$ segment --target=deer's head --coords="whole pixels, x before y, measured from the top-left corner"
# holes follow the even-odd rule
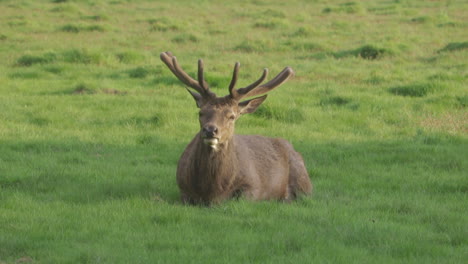
[[[234,89],[237,81],[240,64],[235,62],[233,76],[229,86],[229,95],[222,97],[217,97],[209,88],[207,83],[204,79],[203,63],[201,59],[198,62],[198,80],[193,79],[181,69],[175,57],[169,52],[163,52],[160,56],[162,60],[179,80],[195,91],[187,89],[194,99],[199,109],[200,135],[203,139],[204,143],[216,151],[219,145],[222,145],[231,139],[234,133],[234,126],[235,122],[241,115],[254,112],[258,107],[267,97],[266,93],[284,83],[288,78],[294,74],[291,68],[287,67],[274,78],[265,84],[261,84],[267,78],[268,70],[264,68],[262,76],[258,80],[244,88]],[[255,97],[252,99],[242,100],[243,99]]]

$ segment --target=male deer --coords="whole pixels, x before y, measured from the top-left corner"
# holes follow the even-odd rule
[[[237,62],[234,67],[233,76],[229,86],[229,95],[222,97],[218,97],[209,89],[204,77],[203,60],[198,60],[198,82],[181,69],[175,57],[169,51],[160,54],[161,59],[178,79],[197,92],[187,89],[195,100],[199,110],[200,130],[186,148],[179,161],[177,171],[177,182],[181,192],[181,198],[184,203],[210,205],[240,195],[252,200],[274,199],[288,201],[294,199],[301,194],[309,194],[313,188],[311,183],[301,155],[293,149],[292,145],[285,140],[252,135],[234,135],[234,123],[241,115],[254,112],[259,105],[266,99],[267,95],[262,95],[287,81],[289,77],[293,75],[293,70],[288,66],[272,80],[262,85],[269,71],[265,68],[261,78],[245,88],[235,89],[240,64]],[[242,98],[256,97],[243,102]]]

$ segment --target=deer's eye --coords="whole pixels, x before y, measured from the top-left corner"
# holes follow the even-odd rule
[[[231,120],[235,120],[235,115],[230,115],[227,117]]]

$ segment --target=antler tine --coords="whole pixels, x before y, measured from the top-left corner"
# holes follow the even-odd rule
[[[184,72],[178,63],[175,56],[173,58],[172,56],[172,61],[177,74],[177,78],[178,76],[180,80],[190,87],[191,87],[199,92],[199,93],[204,94],[206,93],[206,90],[201,87],[201,85],[186,73]]]
[[[165,63],[170,70],[177,76],[176,72],[175,71],[174,67],[172,63],[172,58],[173,56],[171,52],[162,52],[160,55],[161,60]]]
[[[263,71],[262,76],[256,81],[248,86],[247,87],[238,89],[237,92],[239,94],[239,98],[237,99],[240,99],[247,96],[251,96],[249,94],[252,90],[255,91],[258,86],[267,78],[268,74],[268,70],[266,67]]]
[[[198,82],[202,88],[206,91],[208,90],[208,85],[204,78],[204,67],[202,59],[199,59],[198,62]]]
[[[191,77],[186,73],[185,73],[179,65],[175,56],[171,55],[173,54],[169,52],[164,52],[160,54],[160,59],[164,62],[175,76],[186,85],[194,89],[200,93],[200,94],[204,95],[208,93],[208,89],[206,85],[205,86],[206,82],[198,82]],[[200,75],[200,62],[199,64],[199,77]],[[202,73],[203,71],[203,64],[202,66]],[[203,72],[202,74],[201,73],[203,79]]]
[[[234,67],[233,76],[229,86],[229,91],[231,98],[236,98],[238,97],[238,93],[236,89],[233,88],[235,87],[238,77],[238,75],[240,64],[239,62],[236,62]]]
[[[260,86],[259,86],[255,89],[247,91],[246,92],[242,97],[250,97],[258,95],[264,94],[284,83],[286,81],[292,76],[294,75],[294,71],[290,67],[286,67],[274,78],[268,82]]]

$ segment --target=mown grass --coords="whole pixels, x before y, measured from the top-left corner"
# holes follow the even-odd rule
[[[363,2],[329,1],[257,1],[218,3],[214,1],[24,1],[0,1],[0,237],[0,263],[383,263],[463,263],[468,256],[467,225],[467,93],[466,4],[462,1],[385,1]],[[184,206],[179,202],[175,174],[178,157],[198,129],[195,104],[180,83],[159,60],[159,52],[171,50],[190,74],[196,74],[196,59],[204,58],[206,77],[216,94],[226,95],[234,61],[241,61],[239,87],[246,85],[259,78],[262,68],[269,67],[272,76],[289,64],[295,71],[295,77],[272,93],[257,112],[238,120],[237,133],[287,138],[302,153],[315,188],[314,195],[289,204],[235,200],[209,208]]]

